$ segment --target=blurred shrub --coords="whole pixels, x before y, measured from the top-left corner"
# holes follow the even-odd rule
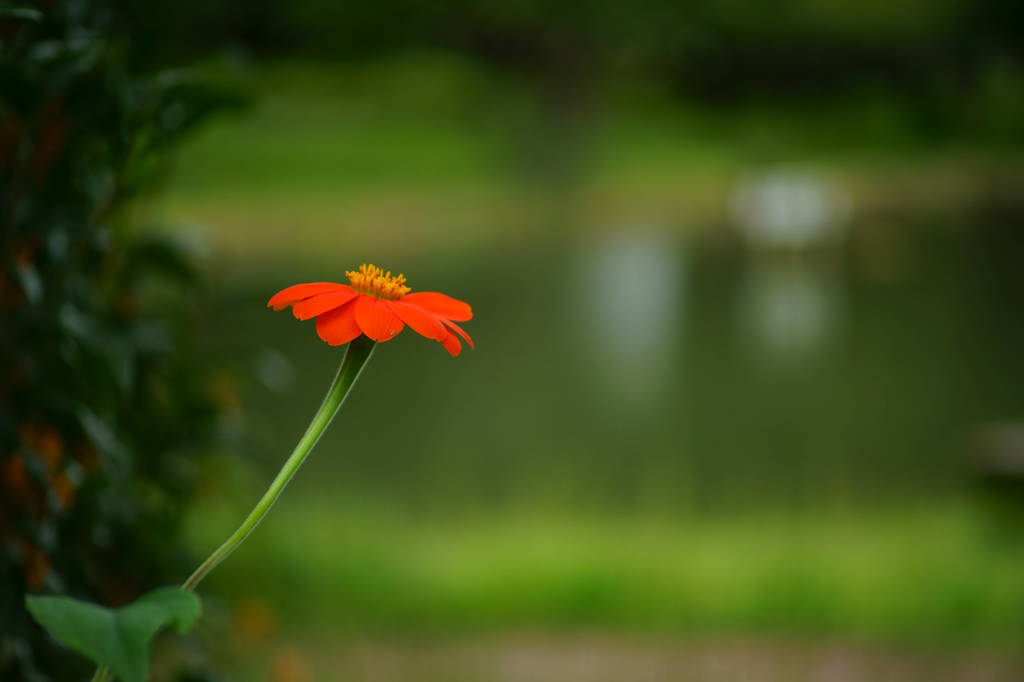
[[[0,11],[0,234],[3,243],[0,288],[0,677],[5,680],[67,680],[87,674],[83,661],[54,647],[43,631],[31,623],[21,604],[24,592],[62,592],[110,604],[122,603],[155,586],[179,581],[188,567],[176,542],[183,509],[196,485],[197,455],[211,443],[217,416],[216,394],[198,351],[200,281],[187,253],[167,239],[131,234],[140,198],[156,186],[171,150],[189,129],[232,100],[178,72],[139,72],[131,41],[117,38],[111,3],[68,0]]]

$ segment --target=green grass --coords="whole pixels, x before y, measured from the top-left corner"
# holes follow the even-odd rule
[[[364,509],[294,499],[281,505],[245,548],[219,569],[211,584],[231,600],[259,596],[294,627],[356,628],[360,630],[470,632],[492,629],[555,628],[714,633],[765,632],[909,642],[1012,645],[1024,632],[1024,554],[990,544],[981,526],[965,511],[952,511],[840,516],[765,516],[696,521],[621,517],[583,518],[560,515],[511,515],[472,519],[396,519]],[[193,529],[193,547],[211,548],[239,516],[223,509],[207,509]]]

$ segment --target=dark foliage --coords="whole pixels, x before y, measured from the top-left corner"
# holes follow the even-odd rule
[[[212,47],[237,46],[258,55],[300,55],[323,59],[352,59],[426,48],[459,50],[494,64],[538,74],[578,61],[593,69],[633,63],[664,75],[692,99],[717,101],[767,93],[782,96],[874,86],[894,87],[898,92],[915,85],[914,95],[927,96],[926,84],[950,78],[973,87],[996,61],[1019,66],[1024,59],[1024,7],[1010,0],[944,0],[895,4],[881,0],[841,3],[828,0],[784,0],[774,3],[747,3],[724,0],[638,0],[627,4],[595,0],[511,0],[499,3],[477,0],[430,3],[407,0],[371,3],[337,2],[333,0],[153,0],[144,4],[126,1],[122,22],[127,30],[152,36],[150,50],[186,55]]]
[[[140,58],[169,53],[184,57],[214,49],[266,57],[286,55],[327,61],[372,59],[421,50],[455,52],[497,71],[525,77],[554,116],[571,118],[587,108],[608,78],[655,77],[681,100],[727,111],[739,105],[783,107],[803,112],[819,106],[842,106],[853,98],[874,98],[913,123],[917,136],[930,143],[964,140],[997,147],[1020,146],[1017,122],[1024,107],[1024,4],[1007,0],[917,0],[896,4],[880,0],[839,3],[828,0],[785,0],[773,3],[747,3],[728,0],[636,0],[630,3],[584,0],[545,2],[538,0],[459,0],[443,3],[396,0],[372,3],[338,2],[334,0],[153,0],[143,3],[124,0],[119,24],[124,32],[147,36]]]
[[[217,414],[216,392],[199,353],[201,283],[187,253],[169,240],[132,233],[140,198],[156,186],[171,149],[208,114],[228,103],[224,96],[179,72],[141,70],[131,41],[115,37],[117,12],[106,2],[66,1],[0,11],[0,333],[0,680],[70,680],[89,674],[83,660],[57,648],[22,608],[25,592],[60,592],[116,606],[157,585],[179,582],[189,566],[177,541],[182,512],[196,486],[197,457],[212,444]]]

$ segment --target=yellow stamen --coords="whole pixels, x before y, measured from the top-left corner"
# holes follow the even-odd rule
[[[364,264],[359,267],[358,271],[345,271],[353,289],[361,293],[384,299],[394,300],[399,299],[410,292],[411,288],[406,285],[406,278],[402,273],[394,277],[390,271],[386,272],[377,266]]]

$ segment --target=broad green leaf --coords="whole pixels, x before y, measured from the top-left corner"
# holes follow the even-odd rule
[[[48,629],[61,644],[82,654],[98,664],[106,667],[125,682],[147,682],[149,642],[160,628],[168,625],[183,634],[188,631],[200,615],[201,608],[199,599],[194,593],[171,587],[158,589],[121,608],[111,609],[67,597],[53,596],[26,596],[26,606],[38,622]]]

